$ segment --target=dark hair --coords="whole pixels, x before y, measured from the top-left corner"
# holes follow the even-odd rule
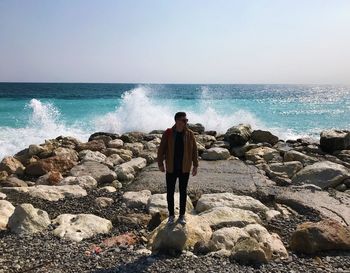
[[[175,121],[180,118],[182,117],[186,117],[186,113],[184,112],[177,112],[174,117]]]

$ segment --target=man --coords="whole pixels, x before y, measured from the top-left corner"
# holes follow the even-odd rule
[[[179,180],[180,202],[180,213],[178,221],[182,224],[186,224],[185,215],[186,208],[187,190],[189,175],[193,162],[192,174],[194,177],[197,173],[198,163],[198,153],[197,146],[193,131],[188,128],[187,125],[188,120],[185,112],[177,112],[174,117],[175,121],[175,125],[168,129],[163,133],[160,145],[159,145],[157,158],[160,171],[165,172],[166,170],[166,176],[167,198],[169,217],[167,222],[170,224],[174,223],[175,218],[174,207],[174,194],[177,177]],[[165,169],[163,162],[165,158]]]

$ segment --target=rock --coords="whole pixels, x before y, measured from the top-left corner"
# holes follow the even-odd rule
[[[306,222],[298,225],[296,231],[292,235],[290,243],[290,246],[292,250],[309,254],[313,254],[321,251],[338,250],[350,250],[350,231],[349,227],[345,227],[338,222],[333,220],[326,219],[316,223],[310,222]]]
[[[103,208],[108,207],[114,203],[114,200],[112,198],[104,197],[99,197],[95,199],[95,203],[100,207]]]
[[[162,194],[154,194],[149,198],[147,206],[148,213],[152,215],[159,213],[160,213],[162,219],[165,219],[168,215],[166,193]],[[175,192],[174,197],[174,203],[175,212],[176,214],[179,210],[179,200],[180,196],[178,192]],[[189,213],[192,209],[193,211],[193,206],[190,198],[187,196],[186,208],[186,212]]]
[[[59,172],[64,175],[65,174],[74,166],[78,163],[77,162],[63,156],[54,156],[47,158],[38,160],[38,161],[31,163],[25,168],[25,172],[27,175],[36,177],[41,176],[51,171]]]
[[[276,217],[281,215],[281,212],[277,210],[270,210],[266,212],[266,220],[269,221],[270,221]]]
[[[105,165],[98,162],[92,161],[87,161],[73,167],[70,171],[70,175],[73,176],[79,177],[80,176],[90,176],[94,178],[98,183],[110,183],[116,179],[117,177],[116,173],[111,170],[106,166]]]
[[[0,230],[4,230],[7,229],[8,220],[13,213],[15,209],[15,207],[8,201],[4,200],[0,200]]]
[[[238,239],[246,237],[247,238],[251,236],[244,230],[244,229],[236,227],[224,227],[213,232],[212,237],[208,244],[209,249],[212,251],[218,251],[223,249],[231,251],[237,243]]]
[[[134,178],[136,173],[146,166],[147,163],[145,159],[141,157],[137,157],[129,161],[117,166],[115,169],[117,176],[118,180],[121,181],[132,181]]]
[[[3,179],[4,180],[9,176],[7,172],[5,171],[0,171],[0,183]]]
[[[42,146],[34,144],[30,144],[28,148],[28,152],[29,156],[37,155],[45,151],[45,148]]]
[[[199,135],[195,135],[195,138],[197,142],[205,147],[205,148],[209,148],[215,141],[216,143],[216,138],[214,136],[210,135],[201,134]]]
[[[6,180],[4,180],[0,181],[0,186],[3,187],[26,187],[28,186],[26,182],[14,176],[8,176]]]
[[[110,155],[110,156],[106,158],[105,163],[106,164],[110,166],[115,166],[121,164],[125,162],[118,154],[114,154]]]
[[[141,157],[146,159],[148,165],[149,164],[150,164],[156,161],[157,157],[157,153],[156,152],[148,151],[143,151],[138,155]]]
[[[92,140],[85,143],[80,143],[76,148],[77,151],[79,152],[83,150],[97,151],[101,151],[105,149],[107,147],[102,139],[97,139],[99,140]]]
[[[200,123],[192,124],[194,123],[189,123],[188,126],[188,128],[194,132],[198,133],[199,134],[203,134],[205,130],[204,126]]]
[[[213,228],[220,226],[226,225],[238,227],[243,227],[249,224],[257,223],[261,223],[261,219],[258,215],[251,211],[242,209],[223,206],[218,207],[214,207],[203,212],[198,215],[204,219],[202,220],[206,220],[210,225]]]
[[[271,145],[275,145],[278,141],[278,137],[274,135],[270,132],[268,131],[258,130],[254,130],[251,135],[251,138],[253,142],[258,143],[265,143],[263,142],[270,143]]]
[[[138,142],[133,142],[135,143],[125,143],[124,146],[125,149],[132,151],[133,156],[139,156],[143,149],[144,149],[144,145],[142,143]]]
[[[343,184],[339,184],[339,185],[335,187],[336,190],[341,191],[343,192],[347,190],[347,188],[346,184],[342,183]]]
[[[89,189],[96,188],[97,186],[97,182],[92,176],[86,175],[84,176],[78,176],[80,177],[70,176],[66,177],[60,181],[58,185],[78,185],[83,188],[85,189]]]
[[[6,199],[7,196],[5,196],[7,195],[1,192],[0,193],[0,201],[2,199]]]
[[[172,252],[170,251],[178,252],[183,250],[187,250],[194,246],[197,242],[202,241],[207,242],[211,239],[212,231],[208,223],[201,218],[195,215],[187,214],[186,217],[186,225],[182,225],[176,221],[172,225],[168,225],[166,219],[155,229],[151,233],[148,238],[148,245],[152,250],[153,253],[158,252]]]
[[[123,149],[107,148],[103,153],[109,157],[115,154],[119,155],[124,161],[129,161],[131,160],[133,155],[131,150]]]
[[[297,161],[301,162],[304,166],[307,165],[312,164],[316,162],[318,162],[317,158],[312,157],[304,154],[300,152],[293,150],[289,150],[291,151],[287,151],[284,155],[284,161],[286,162],[293,161]]]
[[[53,155],[61,157],[64,157],[70,160],[77,162],[79,159],[78,154],[77,150],[76,152],[73,148],[57,147],[53,152]]]
[[[6,156],[8,157],[4,157],[0,163],[0,171],[6,171],[8,175],[9,174],[13,174],[22,175],[24,171],[25,168],[21,162],[15,158],[11,156]]]
[[[101,192],[112,193],[117,191],[115,187],[111,186],[105,186],[101,188],[99,188],[100,193]]]
[[[271,261],[271,253],[268,248],[264,248],[256,239],[249,237],[244,237],[239,239],[239,240],[234,247],[230,257],[230,261],[236,261],[242,264],[256,264],[267,263],[270,259]]]
[[[224,148],[216,147],[214,147],[204,151],[202,154],[202,159],[207,160],[224,160],[229,158],[230,157],[230,153],[228,149]]]
[[[81,162],[90,161],[94,161],[102,163],[104,163],[107,157],[107,156],[98,151],[83,150],[79,152],[79,157],[81,161]]]
[[[21,204],[16,207],[8,222],[8,226],[11,232],[19,234],[22,233],[34,233],[42,231],[46,229],[51,223],[47,212],[39,209],[34,208],[31,204]]]
[[[148,190],[141,190],[143,191],[136,192],[128,191],[130,192],[125,192],[123,195],[123,200],[129,208],[141,208],[147,206],[149,198],[150,198],[151,194],[152,193]]]
[[[346,130],[326,130],[321,132],[320,137],[320,145],[323,151],[331,153],[338,150],[345,150],[350,148],[350,132]]]
[[[63,177],[60,172],[55,171],[51,171],[46,174],[42,176],[39,177],[36,182],[37,185],[55,185],[59,184],[59,183],[63,178]]]
[[[96,132],[91,135],[90,136],[88,140],[89,142],[96,139],[101,139],[101,135],[103,137],[108,137],[113,140],[119,137],[119,135],[114,133],[102,132]]]
[[[199,213],[215,207],[225,206],[232,208],[238,208],[248,210],[255,212],[265,212],[269,210],[269,208],[259,201],[249,196],[244,196],[236,195],[232,193],[214,193],[212,194],[203,194],[197,202],[195,210]]]
[[[13,192],[21,192],[26,193],[32,197],[39,198],[50,201],[57,201],[66,197],[79,197],[86,196],[87,192],[84,189],[77,185],[50,186],[46,185],[37,185],[39,186],[25,187],[5,187],[1,189],[4,192],[10,193]]]
[[[224,139],[225,140],[229,142],[231,147],[244,145],[250,139],[252,131],[251,126],[248,124],[239,124],[239,125],[229,128],[226,133]]]
[[[263,160],[267,162],[276,161],[280,161],[281,159],[281,157],[278,151],[275,149],[263,146],[261,147],[255,148],[248,150],[245,154],[245,158],[254,162],[260,161]]]
[[[285,174],[288,178],[290,178],[303,168],[303,164],[301,162],[297,161],[288,161],[290,162],[276,163],[270,163],[269,166],[272,171]]]
[[[71,214],[62,214],[53,220],[53,224],[57,226],[53,232],[54,235],[62,238],[78,242],[84,239],[89,238],[101,233],[108,233],[112,228],[112,224],[109,220],[90,214],[79,214],[75,215]]]
[[[350,163],[350,149],[348,150],[343,150],[334,152],[333,155],[337,156],[339,159],[345,162]]]
[[[112,141],[108,142],[107,147],[110,148],[114,148],[118,149],[123,147],[124,143],[121,139],[113,139],[115,140],[110,140]]]
[[[339,164],[328,161],[318,162],[307,166],[296,174],[292,179],[292,183],[302,183],[313,184],[322,188],[323,189],[331,187],[335,187],[342,183],[345,179],[350,178],[350,171],[345,167]]]

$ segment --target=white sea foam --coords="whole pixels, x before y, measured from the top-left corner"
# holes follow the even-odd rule
[[[22,128],[1,127],[0,132],[0,159],[7,155],[13,154],[27,147],[31,144],[38,144],[43,143],[45,139],[50,139],[55,138],[60,135],[76,137],[82,141],[87,141],[89,135],[94,132],[99,131],[118,133],[137,130],[138,131],[148,132],[155,129],[164,129],[173,125],[174,121],[173,117],[175,112],[180,111],[185,111],[191,123],[201,123],[205,126],[206,130],[215,130],[220,133],[224,133],[229,127],[242,123],[247,123],[251,125],[253,129],[264,129],[269,130],[283,139],[293,139],[306,135],[301,135],[295,134],[291,129],[277,128],[271,128],[265,124],[254,115],[248,111],[240,109],[227,113],[223,114],[216,110],[210,98],[210,92],[207,87],[203,87],[199,104],[195,107],[190,106],[182,107],[168,100],[159,100],[154,95],[154,91],[145,86],[141,86],[124,93],[121,103],[114,111],[94,118],[90,123],[76,121],[75,125],[67,126],[62,119],[59,109],[51,103],[44,103],[37,99],[33,99],[25,106],[32,110],[26,126]]]

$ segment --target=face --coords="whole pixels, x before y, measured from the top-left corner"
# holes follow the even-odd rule
[[[186,117],[186,116],[182,117],[181,117],[176,120],[176,123],[181,126],[185,126],[187,124],[188,120]]]

